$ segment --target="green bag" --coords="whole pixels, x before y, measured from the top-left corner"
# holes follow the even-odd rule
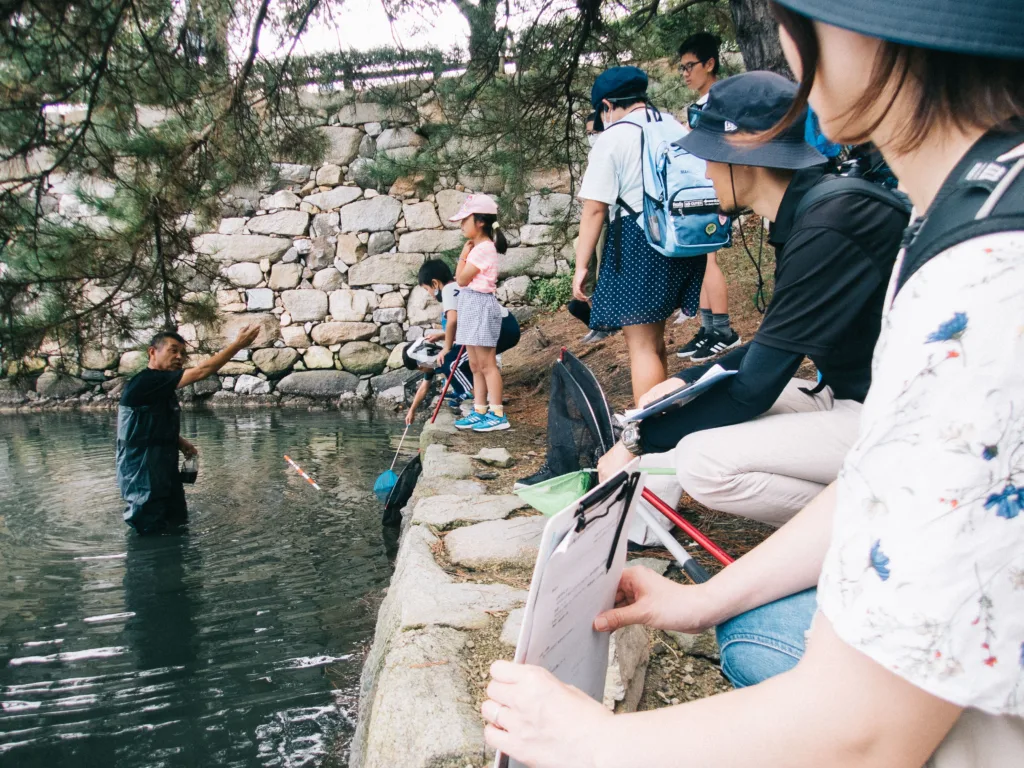
[[[566,507],[581,498],[597,484],[597,470],[588,469],[569,473],[544,481],[535,485],[522,487],[513,492],[533,507],[547,516],[555,515]]]

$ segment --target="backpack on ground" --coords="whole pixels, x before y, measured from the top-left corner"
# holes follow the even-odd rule
[[[905,251],[896,285],[897,293],[915,273],[931,259],[957,245],[982,236],[1003,232],[1024,232],[1024,120],[1019,120],[985,135],[964,156],[944,183],[926,214],[909,227],[904,238]]]
[[[705,177],[706,163],[675,145],[686,133],[686,128],[671,115],[664,115],[649,104],[645,109],[646,122],[642,125],[628,121],[619,121],[615,125],[634,125],[641,129],[641,155],[643,186],[643,208],[640,223],[648,242],[654,250],[668,257],[690,257],[703,255],[731,245],[731,218],[719,214],[719,202],[711,182]],[[637,213],[625,206],[633,215]]]

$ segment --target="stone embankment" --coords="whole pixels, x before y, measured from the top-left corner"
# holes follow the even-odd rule
[[[380,611],[374,640],[362,673],[358,724],[349,764],[351,768],[469,768],[481,768],[494,758],[484,744],[483,724],[479,712],[492,660],[512,657],[530,578],[545,520],[514,495],[492,495],[473,477],[484,461],[506,463],[512,459],[501,450],[472,457],[450,450],[455,432],[450,414],[444,413],[421,434],[423,472],[414,494],[403,513],[403,531],[394,574]],[[604,704],[621,712],[634,710],[641,695],[650,646],[646,630],[632,626],[613,635]],[[665,561],[643,561],[643,565],[664,571]]]
[[[182,224],[193,232],[194,249],[211,261],[211,271],[190,277],[191,298],[215,298],[218,319],[209,326],[181,321],[176,329],[191,344],[196,359],[225,345],[245,324],[256,323],[261,330],[254,344],[222,369],[219,376],[194,387],[186,397],[216,401],[238,398],[268,402],[294,399],[402,402],[411,373],[401,368],[401,348],[440,320],[441,310],[433,295],[416,285],[416,274],[423,261],[457,253],[464,241],[456,223],[448,221],[472,190],[496,191],[488,180],[470,177],[446,178],[426,190],[417,178],[400,178],[389,187],[380,187],[372,172],[375,160],[410,158],[427,142],[424,133],[433,118],[429,93],[413,109],[358,102],[321,112],[327,151],[320,167],[281,162],[259,188],[237,187],[220,202],[222,217],[209,232],[199,231],[192,217]],[[95,338],[77,352],[48,337],[35,352],[20,359],[0,359],[0,408],[34,407],[55,401],[100,404],[116,400],[125,378],[146,365],[145,345],[156,328],[141,328],[129,340]],[[522,320],[536,310],[529,305],[531,282],[568,274],[574,227],[555,226],[579,214],[570,196],[567,174],[542,172],[533,179],[536,192],[526,197],[522,226],[505,228],[511,247],[502,259],[497,297]],[[86,200],[114,196],[115,186],[102,179],[54,173],[41,203],[50,216],[103,229],[105,222]],[[88,300],[98,303],[117,297],[113,287],[87,285]]]

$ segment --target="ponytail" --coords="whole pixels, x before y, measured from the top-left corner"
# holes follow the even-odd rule
[[[508,242],[497,222],[497,216],[493,214],[474,214],[475,221],[483,227],[484,234],[494,242],[496,250],[500,254],[506,254],[508,247]]]

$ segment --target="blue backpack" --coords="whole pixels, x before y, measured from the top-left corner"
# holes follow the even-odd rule
[[[649,105],[645,111],[647,120],[643,126],[627,121],[620,121],[614,125],[625,124],[634,125],[641,129],[641,158],[643,174],[643,206],[641,224],[648,242],[656,251],[667,257],[690,257],[703,255],[729,246],[731,242],[731,219],[719,214],[719,202],[711,181],[705,177],[706,163],[673,144],[686,135],[686,129],[672,115],[664,115]]]

